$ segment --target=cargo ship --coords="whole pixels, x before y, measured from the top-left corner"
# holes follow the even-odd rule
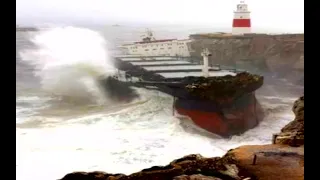
[[[179,58],[172,56],[143,57],[129,56],[115,58],[115,65],[123,73],[118,76],[109,78],[108,81],[122,81],[130,86],[140,87],[148,89],[154,89],[170,95],[174,97],[173,107],[175,112],[188,117],[198,126],[210,132],[226,137],[242,133],[256,126],[263,118],[263,112],[255,96],[255,91],[263,85],[263,76],[252,74],[243,70],[239,70],[228,67],[222,67],[218,65],[211,67],[208,66],[208,58],[210,54],[207,49],[202,53],[204,61],[202,65],[192,63],[189,58]]]

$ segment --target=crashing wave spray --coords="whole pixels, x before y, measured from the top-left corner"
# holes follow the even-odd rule
[[[102,76],[109,76],[115,73],[115,69],[108,55],[106,48],[106,42],[102,36],[98,33],[88,29],[72,27],[61,27],[43,31],[41,31],[30,38],[31,42],[35,43],[36,49],[29,49],[20,53],[21,59],[35,66],[35,75],[41,78],[42,88],[49,93],[63,97],[73,101],[105,103],[106,98],[97,81],[98,78]]]

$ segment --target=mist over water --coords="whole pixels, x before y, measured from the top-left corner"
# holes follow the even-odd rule
[[[122,28],[121,32],[115,27],[100,33],[87,29],[72,27],[60,27],[38,32],[31,35],[17,33],[17,90],[16,111],[17,161],[17,180],[32,180],[59,179],[67,173],[74,171],[94,171],[99,170],[114,173],[131,173],[150,166],[167,164],[172,160],[191,153],[199,153],[205,156],[221,156],[231,148],[247,144],[265,144],[271,142],[272,133],[278,132],[282,127],[293,119],[292,104],[303,91],[303,87],[293,86],[284,80],[269,80],[273,83],[266,84],[257,92],[258,98],[267,115],[259,126],[240,135],[225,139],[219,137],[203,131],[194,126],[187,118],[180,118],[172,115],[172,97],[159,92],[142,89],[135,89],[142,96],[129,103],[116,103],[109,98],[97,82],[97,77],[112,75],[115,70],[111,63],[110,52],[106,47],[110,45],[110,39],[100,35],[108,32],[107,37],[119,38],[128,37],[127,41],[137,38],[140,34],[131,34],[135,30]],[[170,31],[157,32],[155,28],[156,34],[166,34],[171,37]],[[182,32],[186,34],[194,32]]]
[[[106,49],[106,42],[100,34],[92,30],[72,27],[63,27],[39,32],[39,33],[31,37],[31,41],[35,46],[36,48],[25,50],[19,53],[22,59],[35,67],[34,74],[39,77],[41,81],[42,89],[49,93],[69,99],[73,99],[76,103],[83,102],[88,102],[92,101],[102,103],[106,99],[97,81],[98,77],[111,75],[115,72],[115,68],[113,67],[108,53]]]

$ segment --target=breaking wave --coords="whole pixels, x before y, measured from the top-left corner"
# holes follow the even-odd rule
[[[35,48],[31,48],[20,52],[21,59],[33,65],[35,68],[34,74],[40,78],[42,89],[51,94],[57,96],[69,102],[84,103],[105,103],[108,99],[97,81],[98,78],[102,76],[109,76],[115,73],[115,69],[112,63],[107,50],[106,49],[106,41],[100,34],[94,31],[87,29],[72,27],[60,27],[42,31],[30,36],[30,40],[35,46]]]

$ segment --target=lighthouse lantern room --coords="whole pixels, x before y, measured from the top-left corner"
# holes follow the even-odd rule
[[[235,12],[234,10],[234,16],[233,23],[232,34],[238,35],[242,34],[251,33],[251,26],[250,11],[248,11],[248,5],[242,0],[238,5],[237,3],[237,8]]]

